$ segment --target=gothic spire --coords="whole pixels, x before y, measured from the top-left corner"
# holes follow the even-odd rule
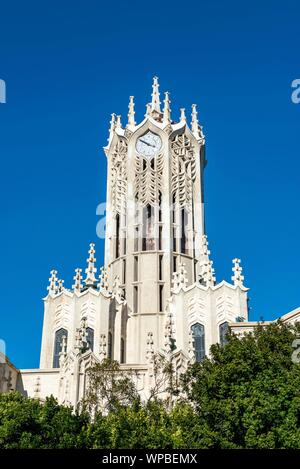
[[[163,113],[163,124],[167,125],[168,124],[171,122],[171,113],[170,104],[171,102],[169,98],[169,92],[165,92],[164,106]]]
[[[213,267],[213,263],[209,258],[210,252],[208,248],[208,245],[207,236],[203,234],[201,242],[200,261],[199,260],[200,270],[199,278],[200,284],[201,284],[205,286],[211,286],[215,285],[216,280],[215,275],[215,271]]]
[[[242,274],[242,267],[240,266],[241,260],[237,258],[236,258],[231,262],[233,262],[233,266],[232,270],[233,272],[233,276],[231,277],[235,287],[236,286],[242,287],[243,285],[244,277]]]
[[[114,131],[116,127],[116,115],[117,114],[113,113],[111,115],[110,127],[109,131],[109,135],[108,142],[109,142],[109,144],[112,139]]]
[[[154,77],[153,78],[152,92],[151,111],[156,111],[157,113],[161,113],[160,104],[160,95],[159,90],[158,77],[156,76]]]
[[[47,288],[49,294],[51,295],[55,295],[57,292],[57,288],[58,288],[57,284],[58,280],[57,275],[57,271],[55,270],[51,270],[50,275],[51,273],[51,277],[49,279],[49,285]]]
[[[95,251],[94,246],[95,248],[95,243],[90,243],[89,256],[87,260],[88,265],[85,271],[86,275],[86,279],[84,281],[87,287],[92,286],[95,284],[96,280],[95,274],[97,270],[95,266],[96,258],[94,257]]]
[[[61,293],[64,289],[64,285],[63,287],[64,281],[65,280],[59,279],[58,282],[58,292]]]
[[[73,277],[74,281],[74,283],[72,286],[72,288],[76,291],[80,293],[83,287],[82,282],[81,284],[82,278],[83,278],[81,274],[82,270],[83,269],[77,268],[75,270],[75,276]]]
[[[182,123],[186,123],[186,121],[185,108],[181,108],[180,111],[181,113],[180,118],[180,122]]]
[[[146,110],[145,117],[149,117],[151,113],[151,103],[147,103],[146,106]]]
[[[131,126],[135,126],[136,123],[135,122],[134,115],[135,117],[134,104],[134,96],[130,96],[129,100],[129,104],[128,121],[128,125]]]
[[[197,118],[198,113],[196,109],[196,104],[193,104],[192,107],[192,112],[191,116],[192,116],[191,128],[193,133],[196,138],[196,139],[200,139],[199,127],[198,116]]]
[[[122,128],[121,119],[121,115],[117,115],[116,128]]]

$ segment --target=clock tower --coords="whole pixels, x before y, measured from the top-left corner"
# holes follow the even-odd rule
[[[173,283],[174,274],[179,270],[179,266],[184,265],[188,286],[197,281],[201,272],[201,257],[200,250],[204,233],[203,192],[203,174],[205,166],[204,137],[201,128],[198,123],[196,105],[192,105],[191,126],[187,123],[185,109],[181,109],[179,120],[173,120],[170,107],[170,97],[167,91],[164,96],[163,109],[161,107],[158,78],[154,76],[151,103],[147,104],[145,118],[140,124],[135,122],[134,98],[130,96],[128,118],[128,122],[123,128],[120,116],[112,115],[108,145],[104,148],[108,162],[107,201],[107,214],[105,249],[105,265],[108,270],[111,289],[116,278],[127,306],[127,316],[123,321],[127,326],[126,339],[124,335],[126,362],[131,363],[145,362],[146,346],[145,331],[152,331],[153,339],[157,349],[163,348],[165,339],[164,332],[166,313]],[[110,330],[111,340],[115,340],[115,330]]]
[[[247,290],[239,258],[234,258],[231,281],[216,282],[204,226],[203,182],[205,165],[205,142],[202,128],[198,123],[196,106],[192,104],[191,123],[187,123],[185,109],[180,110],[178,119],[171,116],[170,97],[166,91],[161,108],[158,80],[156,76],[153,80],[151,102],[147,104],[145,118],[138,124],[135,119],[134,98],[130,96],[127,122],[123,127],[120,116],[112,114],[108,143],[104,149],[108,163],[105,245],[105,262],[98,276],[94,243],[90,244],[86,269],[76,268],[72,287],[67,288],[55,269],[51,271],[47,295],[44,299],[44,319],[39,370],[22,370],[22,387],[28,396],[42,399],[52,394],[62,403],[75,406],[84,398],[89,381],[88,374],[90,367],[108,358],[119,362],[121,371],[129,372],[142,399],[147,399],[156,385],[154,369],[156,353],[170,364],[177,376],[186,371],[188,365],[196,360],[200,362],[209,355],[211,346],[216,343],[225,344],[229,327],[239,334],[254,327],[248,320]]]

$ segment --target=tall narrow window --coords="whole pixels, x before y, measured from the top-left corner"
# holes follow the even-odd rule
[[[113,357],[113,350],[112,337],[112,333],[110,332],[108,332],[108,339],[107,350],[108,348],[107,353],[107,357],[110,359],[114,358]]]
[[[118,258],[120,254],[120,218],[119,214],[116,215],[115,224],[116,233],[115,240],[116,244],[115,249],[115,254],[116,258]]]
[[[94,350],[94,330],[92,328],[88,327],[86,330],[87,334],[87,348],[92,351]]]
[[[164,309],[163,292],[163,285],[159,285],[159,310],[161,313]]]
[[[139,287],[135,286],[133,288],[133,312],[136,313],[138,312],[138,288]]]
[[[159,238],[158,249],[161,250],[162,250],[162,231],[163,227],[161,226],[159,226]]]
[[[160,223],[162,220],[162,195],[160,191],[159,190],[158,201],[158,219]]]
[[[195,259],[193,264],[194,268],[194,282],[198,281],[197,280],[197,262]]]
[[[134,256],[134,276],[133,280],[136,281],[138,281],[138,256]]]
[[[203,325],[198,323],[197,323],[192,326],[192,330],[194,342],[195,354],[196,361],[199,362],[203,361],[203,360],[205,356],[205,330]]]
[[[62,349],[62,340],[64,336],[65,336],[67,340],[68,335],[68,331],[66,329],[62,328],[58,330],[57,330],[55,334],[54,344],[53,363],[53,368],[59,368],[59,356]]]
[[[159,257],[159,280],[163,280],[163,257],[161,254]]]
[[[176,233],[176,229],[174,226],[173,231],[173,251],[176,252],[177,250],[177,244]]]
[[[144,208],[143,213],[143,245],[142,247],[143,251],[147,251],[156,249],[155,248],[155,244],[154,223],[154,211],[153,207],[149,204]]]
[[[138,224],[139,222],[139,204],[138,195],[136,195],[135,198],[135,223]]]
[[[176,201],[175,192],[172,197],[172,222],[175,223],[176,223]]]
[[[126,282],[126,261],[127,260],[123,259],[122,264],[122,283],[125,284]]]
[[[134,234],[134,251],[137,252],[139,251],[139,227],[135,227]]]
[[[181,231],[180,235],[181,253],[186,254],[187,250],[187,238],[186,234],[187,218],[187,214],[185,210],[183,208],[181,211]]]
[[[125,342],[123,338],[121,338],[120,345],[120,363],[125,363]]]
[[[177,272],[177,256],[173,256],[173,272]]]
[[[229,330],[229,327],[228,322],[223,322],[219,327],[219,331],[220,345],[222,346],[226,345],[227,341],[227,334]]]

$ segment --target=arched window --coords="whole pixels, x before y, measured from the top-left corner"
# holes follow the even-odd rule
[[[86,330],[87,334],[87,349],[91,350],[92,352],[94,349],[94,330],[92,328],[88,327],[87,328]]]
[[[205,355],[205,330],[203,325],[198,323],[197,323],[192,326],[192,330],[194,342],[195,356],[197,362],[201,362],[204,359]]]
[[[125,363],[125,342],[123,338],[121,338],[120,345],[120,363]]]
[[[223,322],[219,327],[219,331],[220,345],[222,346],[226,345],[227,341],[227,337],[226,336],[229,330],[228,322]]]
[[[110,360],[111,359],[113,358],[112,353],[113,349],[112,348],[112,333],[110,332],[108,332],[108,342],[107,346],[108,348],[107,352],[107,356]]]
[[[68,331],[66,329],[62,328],[55,332],[54,348],[53,359],[53,368],[59,368],[59,356],[62,349],[62,340],[63,336],[65,336],[67,340],[68,335]]]

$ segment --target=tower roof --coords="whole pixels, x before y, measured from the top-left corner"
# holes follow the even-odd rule
[[[191,126],[187,125],[185,110],[184,108],[180,108],[180,112],[176,121],[171,119],[170,99],[169,92],[164,92],[165,95],[162,110],[161,106],[159,86],[159,80],[157,76],[154,75],[152,85],[151,101],[146,104],[146,109],[145,118],[141,123],[136,123],[135,116],[135,105],[133,96],[129,96],[128,115],[127,125],[121,126],[121,116],[113,114],[110,123],[109,137],[107,146],[104,149],[107,155],[114,136],[126,138],[145,124],[148,119],[159,128],[168,132],[168,136],[172,131],[176,131],[185,126],[202,146],[205,142],[205,138],[201,126],[198,121],[198,115],[195,104],[192,105],[192,115]]]

